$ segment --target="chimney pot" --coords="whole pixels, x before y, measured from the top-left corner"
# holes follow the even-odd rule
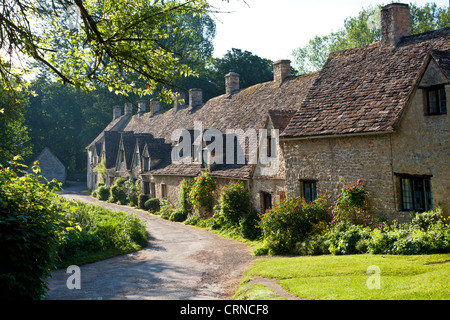
[[[150,101],[150,112],[151,116],[155,115],[155,114],[159,113],[160,109],[160,101],[158,99],[154,98],[153,97]]]
[[[396,46],[400,40],[402,36],[407,36],[411,34],[411,28],[410,9],[408,4],[398,3],[393,3],[383,7],[381,10],[381,44],[384,46]]]
[[[121,115],[121,107],[117,105],[113,107],[113,120],[114,120],[120,117]]]
[[[138,104],[138,116],[141,117],[145,112],[145,101],[139,101]]]
[[[189,90],[189,109],[191,110],[196,107],[201,106],[203,103],[202,89],[196,88],[194,88]]]
[[[125,103],[125,116],[131,116],[132,114],[132,104],[130,103]]]
[[[233,71],[229,71],[231,72],[226,75],[225,76],[226,95],[231,95],[238,92],[239,90],[239,81],[240,75],[237,73]]]
[[[274,81],[278,82],[282,82],[285,78],[291,75],[291,71],[290,67],[291,61],[289,60],[279,60],[275,62],[274,61],[273,67]]]

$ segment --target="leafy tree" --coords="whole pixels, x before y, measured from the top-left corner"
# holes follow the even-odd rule
[[[27,128],[24,124],[24,119],[23,112],[28,102],[23,96],[23,94],[17,95],[12,94],[10,90],[5,90],[0,84],[0,164],[6,165],[8,161],[12,160],[17,154],[22,154],[24,157],[30,153],[30,148],[25,146],[25,145],[29,138]]]
[[[210,77],[217,89],[216,95],[223,94],[225,91],[225,87],[224,76],[232,70],[240,74],[240,88],[243,89],[259,83],[273,80],[273,63],[271,60],[262,58],[248,51],[244,51],[240,49],[232,48],[234,49],[228,51],[222,58],[217,58],[213,59],[209,67],[210,71]]]
[[[308,73],[320,69],[326,61],[330,52],[352,48],[366,45],[380,40],[380,20],[379,11],[382,5],[374,8],[370,7],[361,11],[357,17],[349,17],[344,20],[344,27],[337,31],[324,36],[317,36],[312,39],[304,46],[295,49],[292,53],[296,66],[301,74]],[[414,4],[410,4],[411,22],[411,33],[415,34],[438,29],[450,26],[450,8],[440,8],[434,3],[429,3],[422,7],[419,7]]]
[[[206,0],[167,1],[125,0],[121,1],[105,0],[84,1],[80,0],[24,0],[10,1],[2,0],[2,18],[0,22],[0,48],[6,51],[10,57],[16,54],[30,58],[46,66],[64,82],[87,90],[92,89],[92,80],[97,80],[103,83],[113,91],[125,94],[132,92],[142,94],[152,92],[158,84],[171,85],[175,79],[192,74],[192,70],[185,65],[180,64],[180,54],[165,46],[162,41],[180,33],[190,33],[190,28],[171,28],[180,16],[188,13],[203,14],[209,8]],[[0,72],[3,83],[10,86],[13,81],[20,81],[20,77],[13,70],[12,57],[8,61],[1,57],[0,62]],[[133,73],[146,81],[146,88],[136,87],[134,83],[127,83],[127,74]],[[168,98],[171,94],[165,89],[160,91],[162,98]],[[66,16],[70,11],[70,19]]]

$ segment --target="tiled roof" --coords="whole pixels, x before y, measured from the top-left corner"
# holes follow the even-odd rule
[[[284,138],[381,132],[391,131],[395,130],[396,123],[414,87],[417,83],[420,73],[429,54],[435,55],[440,61],[440,66],[449,72],[450,28],[445,28],[437,31],[424,33],[419,35],[404,37],[396,47],[383,47],[379,42],[362,47],[331,53],[329,57],[306,96],[299,110],[280,136]]]
[[[292,109],[298,107],[318,73],[316,72],[311,74],[295,77],[288,77],[282,83],[273,81],[255,85],[232,95],[224,95],[211,99],[202,106],[191,110],[187,107],[176,112],[173,108],[165,112],[151,116],[148,112],[140,117],[136,116],[129,117],[124,115],[112,121],[104,131],[88,147],[103,138],[108,145],[108,151],[107,158],[113,155],[115,164],[119,140],[118,131],[127,132],[132,132],[136,135],[144,136],[144,134],[152,135],[156,139],[160,139],[160,143],[148,145],[151,157],[163,158],[157,167],[151,170],[150,174],[185,175],[195,175],[201,172],[201,166],[193,164],[175,164],[171,162],[171,135],[177,129],[187,129],[191,131],[194,129],[194,122],[201,121],[203,130],[210,128],[215,128],[225,134],[227,129],[257,130],[264,128],[267,116],[270,109],[278,110],[272,114],[277,126],[285,127],[286,120],[280,116],[292,113]],[[247,178],[251,175],[252,166],[247,164],[241,165],[224,165],[213,166],[211,174],[222,177]],[[107,169],[112,167],[107,159]],[[112,149],[116,150],[114,155]]]

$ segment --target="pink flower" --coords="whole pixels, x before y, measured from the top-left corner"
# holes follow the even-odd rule
[[[358,179],[357,182],[359,184],[363,183],[362,182],[361,179]]]

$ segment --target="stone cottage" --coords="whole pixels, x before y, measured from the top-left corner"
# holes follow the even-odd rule
[[[52,153],[50,149],[46,147],[38,156],[32,163],[29,167],[27,171],[29,173],[33,172],[32,171],[33,164],[37,161],[41,170],[41,175],[49,181],[56,179],[58,182],[65,183],[66,179],[66,168],[56,156]]]
[[[106,182],[109,186],[119,176],[140,180],[143,191],[151,197],[166,198],[174,204],[178,201],[181,181],[208,170],[221,186],[231,181],[242,181],[251,192],[253,205],[257,211],[263,212],[289,193],[312,201],[319,195],[326,195],[330,206],[336,198],[344,182],[364,181],[369,192],[369,211],[375,215],[406,220],[409,211],[424,211],[441,205],[450,213],[450,171],[447,167],[450,159],[450,138],[447,105],[450,100],[450,28],[410,36],[410,14],[408,5],[396,3],[382,7],[381,41],[366,46],[332,53],[321,70],[307,75],[290,76],[290,61],[281,60],[274,63],[274,80],[243,89],[239,89],[239,74],[231,72],[225,76],[226,93],[203,103],[201,89],[190,89],[187,96],[181,92],[170,111],[160,112],[159,100],[151,100],[148,112],[143,101],[138,102],[138,113],[133,116],[131,103],[125,104],[123,116],[120,105],[113,108],[113,120],[88,147],[88,188],[95,189],[99,174],[93,170],[103,160],[106,167]],[[268,162],[251,162],[252,154],[247,147],[252,139],[246,140],[244,160],[211,164],[204,159],[199,161],[196,150],[209,150],[207,157],[218,159],[237,159],[236,149],[211,148],[220,135],[211,140],[207,133],[208,129],[214,129],[222,135],[224,141],[238,131],[246,133],[256,132],[257,145],[256,156],[267,153]],[[184,139],[197,142],[192,144],[192,152],[173,152],[184,143]],[[183,139],[173,139],[173,133],[184,128]],[[267,129],[268,136],[260,135],[260,129]],[[190,157],[191,161],[176,161],[178,156],[185,160]]]
[[[330,204],[336,199],[344,181],[351,182],[361,179],[366,183],[369,194],[369,210],[373,215],[406,220],[410,211],[422,211],[432,209],[441,205],[450,213],[450,121],[447,109],[450,98],[450,28],[410,36],[410,17],[409,6],[404,4],[390,4],[381,9],[381,41],[362,47],[331,53],[308,92],[298,111],[292,118],[280,138],[284,146],[287,191],[298,196],[308,196],[314,188],[314,194],[325,194]]]
[[[150,110],[146,110],[145,102],[139,100],[137,114],[132,114],[132,103],[125,103],[123,116],[120,105],[113,108],[113,120],[88,147],[88,165],[87,180],[89,189],[95,189],[99,179],[99,173],[93,170],[103,160],[106,167],[106,184],[111,185],[117,177],[132,178],[141,181],[141,189],[150,197],[165,198],[173,204],[179,202],[180,184],[183,179],[193,178],[203,171],[208,171],[215,179],[219,186],[227,184],[231,181],[242,181],[251,192],[255,210],[263,211],[274,204],[285,195],[286,190],[285,186],[284,163],[281,152],[275,148],[278,144],[277,135],[271,136],[269,132],[282,132],[295,112],[295,104],[302,101],[308,89],[314,81],[317,73],[300,76],[290,76],[290,60],[281,60],[274,63],[274,80],[240,90],[239,85],[239,74],[231,72],[225,76],[226,93],[203,103],[202,89],[189,89],[187,98],[184,92],[175,99],[173,108],[161,113],[159,101],[154,99],[150,101]],[[191,153],[191,161],[181,162],[174,161],[172,152],[181,141],[173,138],[173,133],[182,128],[190,135],[193,144],[195,136],[202,136],[200,151],[206,151],[217,138],[208,137],[208,132],[218,132],[223,138],[222,148],[217,147],[206,155],[222,159],[221,163],[211,163],[204,158],[199,163],[195,153]],[[270,146],[267,157],[277,160],[277,166],[272,165],[274,161],[268,163],[252,162],[249,147],[252,134],[254,139],[260,139],[259,129],[267,129],[268,135],[266,145]],[[247,134],[243,161],[237,161],[238,146],[235,137],[239,133]],[[226,149],[227,139],[232,140],[233,150]],[[255,153],[258,157],[261,150],[257,149]]]

